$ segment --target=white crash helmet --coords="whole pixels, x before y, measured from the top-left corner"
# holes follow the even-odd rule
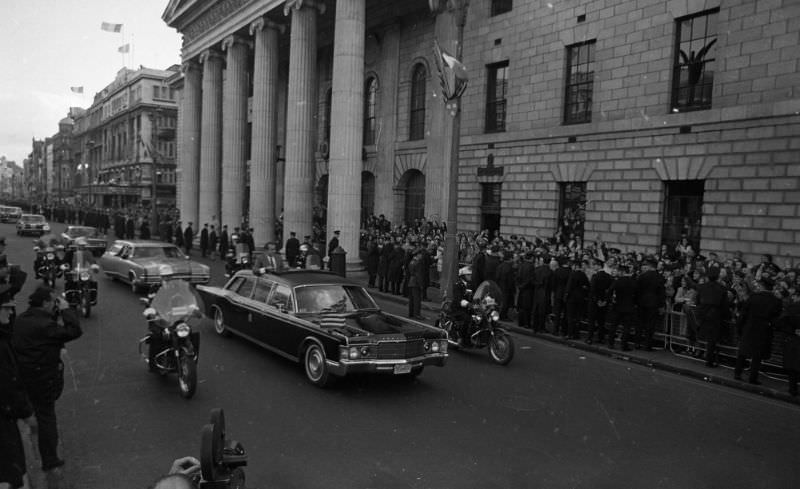
[[[472,275],[472,270],[470,266],[465,266],[461,268],[460,268],[458,272],[459,277],[467,276],[468,275]]]

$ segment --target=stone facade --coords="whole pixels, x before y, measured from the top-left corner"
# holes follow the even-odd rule
[[[743,251],[749,260],[762,253],[800,258],[800,162],[800,4],[793,0],[601,0],[577,2],[514,0],[511,12],[490,16],[491,0],[472,0],[464,27],[463,60],[470,74],[470,84],[462,100],[458,227],[462,231],[475,231],[486,225],[482,197],[486,184],[500,184],[499,229],[503,235],[551,236],[558,226],[561,209],[560,184],[577,182],[585,186],[584,240],[599,237],[614,247],[652,251],[664,241],[669,189],[686,181],[702,201],[694,231],[701,251]],[[452,187],[446,175],[447,126],[432,49],[438,23],[425,0],[366,3],[363,77],[377,79],[374,145],[365,140],[360,162],[354,162],[349,146],[345,164],[361,166],[362,206],[397,223],[419,208],[426,216],[446,220],[447,196]],[[226,36],[235,35],[254,41],[249,25],[261,17],[286,27],[278,39],[279,68],[275,133],[288,169],[280,157],[274,162],[275,214],[300,191],[315,192],[314,203],[326,205],[331,145],[329,128],[338,115],[331,114],[327,94],[334,84],[336,7],[340,1],[228,1],[229,9],[214,8],[205,0],[172,0],[164,15],[165,22],[188,35],[183,48],[183,62],[194,62],[205,49],[218,48]],[[711,27],[713,74],[710,105],[700,110],[675,109],[673,85],[677,30],[688,17],[712,11],[716,24]],[[316,69],[304,71],[303,80],[315,84],[314,95],[290,96],[290,53],[292,42],[290,17],[296,8],[317,8]],[[581,123],[565,123],[567,59],[570,46],[593,41],[593,78],[589,118]],[[495,63],[508,63],[504,129],[486,132],[488,68]],[[410,139],[412,76],[419,64],[427,69],[423,139]],[[302,141],[286,128],[299,104],[314,103],[316,123],[309,134],[307,124]],[[295,225],[306,226],[309,209],[305,199],[288,211]],[[359,213],[352,204],[337,212],[336,222],[358,221]],[[292,189],[284,199],[284,175],[291,175]],[[307,178],[308,162],[306,154],[314,154],[313,177]]]

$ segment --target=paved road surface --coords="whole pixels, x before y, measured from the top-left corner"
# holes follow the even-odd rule
[[[251,456],[247,474],[250,486],[258,488],[622,488],[797,488],[800,484],[800,409],[796,406],[689,379],[527,337],[517,337],[517,356],[508,367],[493,366],[485,352],[453,353],[446,368],[428,368],[417,381],[368,376],[347,379],[324,391],[306,383],[300,367],[236,338],[217,338],[208,324],[202,330],[198,394],[190,401],[179,398],[175,378],[150,375],[136,353],[137,341],[146,328],[137,299],[125,285],[100,278],[100,304],[84,324],[84,337],[70,345],[65,392],[57,406],[69,481],[77,488],[144,488],[177,457],[199,452],[200,429],[212,407],[225,407],[229,436],[242,442]],[[8,239],[10,260],[31,269],[30,240],[16,238],[10,225],[0,225]],[[406,307],[386,302],[385,309],[402,314]],[[17,300],[23,304],[31,282]]]

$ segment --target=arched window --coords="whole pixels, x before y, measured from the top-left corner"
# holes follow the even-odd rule
[[[416,140],[423,139],[425,135],[425,121],[426,83],[427,75],[425,66],[419,62],[413,71],[411,87],[409,130],[409,140]]]
[[[361,178],[361,223],[364,224],[370,216],[374,215],[375,185],[375,178],[374,174],[368,171],[362,171]]]
[[[378,87],[376,78],[371,76],[365,81],[364,100],[363,142],[364,145],[372,145],[376,143],[376,113],[377,91]]]
[[[406,177],[405,199],[404,212],[404,220],[408,225],[416,220],[424,217],[425,197],[425,175],[418,170],[408,170]]]

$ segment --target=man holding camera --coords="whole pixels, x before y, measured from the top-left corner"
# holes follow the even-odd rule
[[[56,296],[52,288],[40,285],[29,297],[29,308],[16,318],[12,339],[12,345],[16,353],[20,376],[32,405],[38,426],[38,443],[43,469],[49,480],[60,479],[60,467],[65,463],[57,455],[58,433],[55,409],[55,402],[60,396],[63,390],[64,380],[63,373],[64,365],[61,358],[61,352],[66,342],[76,339],[82,334],[77,314],[63,298]]]

